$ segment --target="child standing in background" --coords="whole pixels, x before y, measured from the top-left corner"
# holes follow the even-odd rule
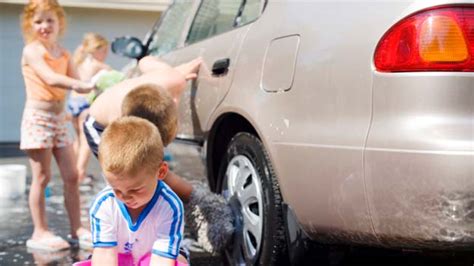
[[[32,236],[26,243],[28,248],[50,251],[55,251],[68,248],[69,243],[49,230],[46,215],[44,191],[51,178],[51,161],[54,156],[59,168],[64,185],[64,191],[65,205],[70,223],[70,233],[72,240],[82,245],[90,245],[91,237],[90,232],[81,225],[80,216],[80,206],[77,171],[75,166],[72,145],[72,139],[67,130],[66,117],[64,110],[65,100],[68,89],[81,93],[86,93],[92,90],[94,86],[89,83],[79,80],[70,55],[58,42],[58,38],[64,33],[66,23],[64,9],[54,0],[43,0],[41,1],[31,1],[25,6],[22,17],[22,29],[26,44],[22,54],[21,63],[26,92],[26,102],[22,120],[20,148],[27,153],[31,167],[32,179],[29,196],[29,205],[32,217],[34,228]]]
[[[110,66],[104,63],[108,53],[108,48],[109,44],[106,38],[96,33],[86,33],[81,44],[76,50],[74,54],[74,63],[76,66],[79,77],[82,81],[91,82],[93,76],[103,70],[111,70]],[[77,160],[76,165],[80,182],[84,181],[86,177],[87,166],[90,156],[90,151],[84,134],[82,125],[89,112],[88,110],[90,106],[87,94],[72,91],[68,99],[67,108],[72,115],[72,121],[77,137],[73,145]]]

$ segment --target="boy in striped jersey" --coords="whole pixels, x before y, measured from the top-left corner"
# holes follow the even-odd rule
[[[180,244],[183,234],[183,206],[181,201],[175,193],[162,181],[168,172],[168,165],[163,160],[163,143],[158,129],[150,122],[144,119],[130,116],[120,118],[110,124],[104,131],[99,148],[99,161],[108,185],[105,189],[98,194],[90,210],[90,216],[94,248],[92,258],[93,265],[118,265],[118,254],[132,254],[135,265],[142,258],[151,252],[151,265],[174,265],[180,254]],[[186,259],[181,256],[180,261]]]

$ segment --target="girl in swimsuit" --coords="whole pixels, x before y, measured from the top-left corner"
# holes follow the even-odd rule
[[[74,53],[74,62],[79,76],[82,81],[91,82],[93,76],[94,76],[101,71],[107,70],[111,70],[110,66],[104,63],[107,56],[109,44],[106,38],[96,33],[86,33],[81,43]],[[90,103],[89,100],[89,95],[72,91],[70,94],[67,105],[67,109],[72,115],[72,121],[77,137],[75,140],[73,145],[77,160],[76,166],[80,183],[86,180],[87,165],[90,157],[90,151],[84,134],[82,125],[89,112]]]

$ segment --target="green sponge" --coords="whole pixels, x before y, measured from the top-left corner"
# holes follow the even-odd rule
[[[125,79],[125,75],[121,72],[114,70],[102,70],[93,77],[91,81],[94,83],[97,89],[89,94],[88,97],[89,102],[91,103],[95,100],[97,96],[107,89],[120,82]]]

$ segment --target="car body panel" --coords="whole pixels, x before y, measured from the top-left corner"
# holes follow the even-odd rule
[[[371,21],[370,16],[381,5],[375,5],[365,10],[366,14],[352,13],[356,5],[342,13],[339,7],[329,3],[318,9],[319,4],[304,2],[286,3],[280,1],[273,4],[269,2],[267,9],[248,34],[238,62],[255,61],[252,70],[238,66],[233,87],[219,109],[228,106],[237,106],[251,114],[253,122],[261,132],[260,136],[268,149],[281,186],[282,194],[285,200],[294,210],[300,222],[308,233],[314,237],[322,237],[321,231],[332,232],[339,234],[343,231],[350,232],[362,241],[374,238],[365,192],[363,161],[363,151],[370,123],[371,111],[371,67],[370,62],[377,37],[383,33],[383,28],[372,36],[373,42],[370,46],[366,46],[367,36],[359,36],[351,27],[365,23],[368,27]],[[295,35],[300,35],[299,50],[292,89],[286,92],[274,93],[267,93],[264,88],[254,88],[260,81],[260,76],[249,71],[262,68],[259,58],[264,58],[265,52],[262,42],[268,45],[275,37]],[[291,25],[282,20],[276,26],[274,16],[297,17]],[[336,15],[347,18],[343,21],[333,21]],[[339,72],[346,73],[344,79],[338,78]],[[239,99],[256,99],[243,103]],[[311,22],[314,27],[301,27]],[[331,27],[335,29],[330,32],[322,30]],[[305,10],[314,10],[310,13],[302,12]]]
[[[275,3],[269,2],[267,9],[248,34],[244,43],[231,90],[208,124],[208,129],[222,115],[228,112],[240,113],[254,125],[268,150],[280,183],[284,199],[293,209],[306,232],[314,239],[330,242],[348,241],[355,243],[373,243],[388,246],[411,246],[414,239],[427,242],[426,247],[436,247],[435,241],[452,242],[460,238],[442,236],[454,234],[446,230],[452,223],[445,226],[432,227],[428,233],[422,233],[416,224],[404,224],[403,219],[396,217],[400,205],[387,208],[383,205],[394,200],[387,191],[402,185],[395,180],[400,176],[394,172],[390,177],[390,186],[385,179],[387,166],[370,147],[379,147],[372,139],[375,135],[368,132],[375,129],[371,123],[378,111],[372,109],[373,95],[385,78],[380,78],[378,82],[373,82],[375,74],[371,63],[374,49],[378,41],[388,28],[401,18],[428,6],[419,1],[371,2],[344,3],[347,9],[330,3],[286,2],[279,1]],[[295,35],[301,36],[293,85],[289,92],[266,93],[264,88],[255,88],[255,84],[266,84],[259,81],[265,50],[260,47],[277,37]],[[472,233],[464,231],[473,223],[467,216],[471,207],[473,187],[463,189],[461,204],[465,214],[455,234],[467,236],[466,243],[473,243]],[[457,169],[465,172],[458,185],[468,184],[470,169],[464,159],[458,162]],[[430,82],[454,82],[444,74],[434,74],[439,80],[425,80],[424,86],[429,86]],[[468,91],[472,87],[470,75],[460,86]],[[274,17],[292,17],[292,23],[276,22]],[[250,70],[239,63],[253,61],[253,66]],[[391,135],[397,131],[387,130],[377,136]],[[427,204],[419,204],[410,214],[420,208],[427,208]],[[437,164],[438,160],[433,159],[421,165]],[[384,13],[374,22],[374,13]],[[400,241],[386,241],[389,235]],[[336,16],[343,17],[344,21],[333,21]],[[370,151],[363,153],[367,142]],[[415,83],[404,86],[408,91]],[[362,35],[361,29],[371,28]],[[304,28],[310,21],[313,26]],[[446,165],[437,165],[445,170]],[[472,120],[464,125],[471,126]],[[442,5],[448,2],[437,1]],[[309,14],[302,11],[315,11]],[[241,99],[254,99],[247,102]],[[472,117],[471,113],[464,118]]]
[[[249,29],[250,24],[232,31],[221,34],[215,37],[198,42],[188,46],[184,49],[177,50],[170,53],[175,64],[183,63],[191,60],[199,56],[203,58],[203,66],[200,70],[199,77],[194,83],[190,82],[181,99],[179,109],[179,124],[178,138],[184,139],[203,140],[209,117],[217,106],[225,96],[231,84],[235,69],[234,65],[241,45],[241,43]],[[212,66],[216,61],[228,58],[230,62],[229,70],[225,74],[217,76],[212,73]]]
[[[269,0],[262,15],[255,21],[190,45],[185,44],[161,57],[175,66],[201,55],[204,60],[197,79],[184,92],[179,108],[179,138],[207,144],[222,136],[213,131],[230,114],[238,115],[249,124],[265,146],[279,182],[281,194],[308,236],[318,241],[367,244],[406,248],[474,248],[474,180],[473,176],[474,104],[474,74],[441,72],[395,73],[380,73],[375,70],[373,58],[377,44],[387,30],[406,16],[427,8],[451,4],[474,4],[473,0],[459,1],[424,0],[386,1],[361,0],[355,1],[331,1]],[[213,77],[211,70],[214,62],[227,58],[231,60],[227,74]]]
[[[375,75],[374,83],[373,120],[367,144],[366,161],[366,171],[367,189],[375,230],[384,238],[394,244],[402,236],[410,236],[413,243],[423,247],[421,240],[455,242],[471,245],[474,237],[473,221],[474,185],[473,167],[474,145],[473,141],[474,131],[473,123],[474,111],[474,73],[443,73],[387,74],[381,73]]]

